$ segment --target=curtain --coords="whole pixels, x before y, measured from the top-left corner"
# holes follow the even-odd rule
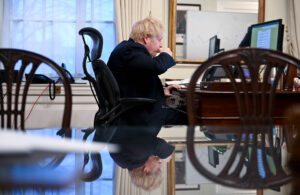
[[[0,0],[0,15],[1,13],[0,20],[0,47],[8,47],[7,45],[9,44],[9,40],[7,39],[6,38],[9,33],[8,22],[7,16],[9,12],[9,3],[6,3],[8,2],[4,0]]]
[[[151,5],[151,0],[115,0],[116,28],[117,39],[117,43],[118,43],[129,38],[129,36],[131,29],[132,25],[137,21],[142,19],[148,16],[152,8]]]
[[[167,163],[163,163],[162,170],[162,172],[164,176],[164,180],[159,188],[149,192],[135,186],[131,182],[130,176],[127,169],[123,169],[116,165],[115,168],[114,191],[114,195],[167,195]]]
[[[4,11],[3,7],[4,5],[3,0],[0,0],[0,35],[4,34],[3,33],[3,19]],[[0,47],[2,47],[2,36],[0,36]]]
[[[300,58],[300,1],[298,0],[288,0],[288,7],[287,5],[288,11],[288,18],[287,18],[289,39],[288,42],[288,52],[289,54],[298,58]]]

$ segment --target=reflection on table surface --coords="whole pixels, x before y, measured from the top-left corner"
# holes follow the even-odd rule
[[[218,185],[200,173],[194,166],[189,156],[185,140],[179,138],[179,129],[177,130],[178,135],[168,139],[175,147],[175,152],[174,157],[169,166],[172,167],[168,170],[174,173],[170,173],[175,175],[174,181],[169,181],[169,189],[172,193],[170,194],[184,194],[183,191],[186,193],[197,194],[229,194],[256,194],[256,190],[242,189],[233,189],[229,187]],[[206,170],[216,175],[220,174],[223,169],[227,164],[232,154],[238,134],[238,130],[241,130],[239,126],[224,127],[212,126],[196,126],[194,134],[194,144],[193,146],[198,160]],[[290,171],[287,165],[287,156],[289,153],[284,137],[284,131],[281,126],[274,126],[272,130],[273,134],[273,143],[266,143],[266,158],[272,174],[276,173],[275,163],[273,158],[271,155],[271,146],[274,147],[277,155],[280,159],[283,170],[290,176]],[[245,174],[250,162],[253,147],[252,146],[254,139],[254,134],[250,133],[248,136],[248,151],[243,160],[241,175]],[[266,175],[266,171],[263,167],[262,162],[263,153],[261,148],[258,146],[257,153],[257,164],[260,176],[264,178]],[[236,166],[242,155],[242,152],[245,146],[246,134],[242,135],[242,140],[238,148],[237,156],[234,159],[233,166]],[[288,187],[284,186],[284,188],[276,187],[269,188],[267,194],[287,194]],[[263,142],[262,133],[257,136],[258,145]],[[234,168],[231,168],[229,172],[233,172]],[[186,133],[186,130],[182,129],[181,130]],[[268,140],[267,136],[265,139]]]
[[[187,154],[186,141],[187,126],[173,126],[169,128],[163,127],[158,134],[141,133],[140,127],[134,131],[118,132],[112,140],[113,143],[118,143],[122,148],[120,153],[112,153],[113,159],[107,149],[100,150],[103,167],[103,171],[99,179],[89,182],[83,182],[79,177],[82,170],[84,159],[83,153],[67,153],[65,157],[63,153],[47,154],[36,151],[26,155],[22,154],[17,161],[17,163],[5,163],[1,159],[0,164],[0,187],[4,188],[2,184],[10,179],[19,180],[26,186],[26,182],[35,182],[44,187],[28,188],[22,188],[2,189],[0,192],[15,194],[51,193],[58,194],[134,194],[142,194],[147,192],[133,186],[126,166],[132,160],[141,160],[137,166],[142,165],[146,158],[158,150],[153,150],[153,143],[158,142],[163,143],[163,149],[168,148],[170,144],[175,146],[173,158],[168,166],[174,169],[172,177],[167,177],[166,163],[163,163],[161,171],[164,179],[159,189],[155,190],[155,194],[171,194],[170,189],[166,190],[170,180],[174,179],[174,188],[177,194],[194,191],[203,192],[209,188],[215,188],[208,194],[220,194],[222,186],[214,184],[195,170]],[[232,152],[233,146],[236,139],[236,131],[233,127],[231,132],[227,133],[221,128],[206,126],[197,126],[194,133],[195,147],[198,159],[211,171],[217,174],[224,166],[229,157]],[[273,145],[277,147],[279,154],[282,159],[283,166],[285,166],[287,150],[284,141],[280,140],[281,137],[280,128],[274,127],[273,131],[274,139]],[[27,130],[27,134],[39,135],[56,137],[57,129]],[[82,128],[72,129],[72,139],[80,141],[84,135]],[[46,168],[53,159],[54,156],[63,156],[63,160],[51,169]],[[91,142],[95,141],[94,132],[88,137],[87,142]],[[92,165],[91,159],[85,169],[87,171],[91,169]],[[247,159],[243,165],[243,169],[247,168]],[[268,163],[274,163],[272,159],[268,157]],[[34,159],[24,163],[23,159]],[[61,189],[52,189],[56,185]],[[261,137],[258,137],[258,141],[261,141]],[[250,194],[254,191],[248,190]],[[154,146],[159,146],[159,144],[154,144]],[[125,155],[125,160],[121,158]],[[263,176],[264,171],[260,172]],[[248,155],[246,158],[252,158]]]
[[[129,185],[131,190],[126,194],[132,194],[132,190],[146,192],[132,184],[128,171],[137,168],[142,167],[152,155],[158,164],[157,170],[164,180],[165,170],[162,166],[162,162],[170,157],[175,148],[169,144],[163,139],[157,137],[157,128],[141,128],[123,127],[117,129],[110,141],[113,145],[119,145],[120,153],[108,147],[100,151],[103,168],[100,178],[87,182],[81,180],[81,176],[84,163],[84,154],[80,151],[70,153],[70,150],[65,151],[66,148],[62,148],[62,152],[57,150],[49,151],[39,148],[39,146],[34,147],[27,151],[22,149],[19,153],[14,152],[6,153],[0,153],[0,170],[1,174],[0,179],[0,193],[17,194],[47,193],[70,194],[123,194],[123,192]],[[58,129],[26,130],[25,135],[36,135],[48,137],[55,137],[60,139],[64,139],[57,135]],[[98,143],[98,135],[102,136],[106,129],[97,128],[88,138],[86,142]],[[84,136],[83,128],[74,129],[72,131],[72,140],[81,141]],[[85,166],[84,171],[87,172],[91,170],[94,165],[90,155],[89,163]],[[110,127],[110,130],[114,130],[114,127]]]
[[[69,152],[73,149],[68,145],[60,150],[53,146],[53,150],[49,149],[49,151],[43,146],[40,150],[38,145],[32,146],[31,150],[7,153],[1,152],[0,155],[0,194],[37,194],[41,193],[60,194],[113,194],[113,181],[114,165],[113,161],[109,155],[108,148],[110,147],[104,147],[100,150],[100,144],[97,144],[98,151],[101,152],[103,167],[103,171],[100,178],[92,182],[84,182],[80,180],[80,174],[82,173],[83,161],[83,153],[75,146],[74,152]],[[37,136],[53,137],[57,138],[56,132],[59,130],[54,128],[52,129],[30,130],[26,130],[26,134]],[[75,129],[72,129],[72,140],[79,141],[74,144],[84,147],[84,145],[80,145],[84,134],[81,130],[81,128]],[[88,138],[87,143],[92,142],[93,134]],[[91,161],[84,169],[90,169],[91,165]],[[18,142],[13,140],[14,144],[18,146]],[[86,147],[91,149],[91,144]],[[64,147],[63,145],[58,147]]]

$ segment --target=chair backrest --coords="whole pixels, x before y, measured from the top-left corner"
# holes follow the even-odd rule
[[[0,118],[1,128],[25,129],[25,117],[28,92],[37,71],[42,66],[50,67],[53,71],[57,73],[57,78],[60,78],[64,91],[64,105],[62,122],[61,126],[65,131],[66,135],[70,137],[70,127],[72,103],[71,88],[69,80],[65,73],[65,71],[53,61],[39,54],[28,51],[17,49],[0,49],[0,62],[1,68],[4,73],[1,76],[0,95],[0,110],[1,120]],[[26,73],[26,81],[24,81],[25,75]]]
[[[89,48],[84,36],[86,35],[90,37],[93,43],[93,46],[91,52],[89,49],[84,51],[88,51],[87,55],[89,59],[90,62],[97,60],[101,57],[102,53],[103,43],[103,38],[101,33],[97,30],[93,28],[89,27],[84,27],[86,28],[82,28],[79,32],[80,35],[82,36],[84,44],[85,47]]]
[[[253,189],[274,187],[282,185],[290,181],[291,175],[284,170],[281,163],[280,155],[276,151],[273,130],[275,124],[281,125],[282,129],[288,126],[282,126],[287,117],[284,110],[296,103],[300,103],[300,94],[296,92],[290,92],[279,90],[281,81],[281,77],[285,74],[285,70],[288,65],[300,68],[300,60],[293,57],[277,51],[253,48],[242,48],[221,53],[209,59],[200,66],[194,73],[189,84],[187,94],[187,105],[189,124],[187,136],[187,145],[189,158],[196,169],[202,174],[214,182],[233,187]],[[222,170],[217,174],[210,172],[197,158],[194,146],[194,133],[196,125],[209,125],[211,130],[218,134],[218,129],[220,129],[219,133],[234,133],[235,141],[229,158]],[[220,87],[213,89],[203,90],[197,89],[197,82],[202,74],[210,67],[215,65],[218,65],[222,67],[230,81],[229,83],[224,83],[224,88]],[[265,175],[262,175],[261,170],[265,170]],[[246,170],[242,167],[247,163]],[[273,163],[270,163],[268,159],[272,159]],[[245,170],[245,175],[241,172]]]
[[[93,93],[99,108],[95,115],[94,122],[94,128],[86,130],[90,133],[86,134],[84,139],[86,139],[89,135],[92,131],[96,130],[94,138],[94,141],[108,142],[115,131],[109,127],[110,124],[108,123],[109,119],[113,117],[114,112],[110,112],[119,100],[120,96],[119,88],[117,83],[114,77],[104,61],[100,59],[102,53],[103,43],[103,38],[100,32],[96,29],[89,27],[80,29],[79,33],[82,37],[84,44],[84,50],[85,48],[84,56],[82,64],[85,77],[84,79],[88,80],[90,82],[92,93],[95,89],[96,94]],[[81,179],[84,181],[93,181],[100,177],[102,173],[102,162],[100,153],[96,153],[94,154],[90,154],[92,163],[92,169],[88,172],[83,172]],[[87,65],[88,62],[91,62],[93,70],[95,77],[94,77],[88,72]],[[84,169],[89,160],[89,154],[85,154],[84,158],[84,162],[83,169]],[[87,35],[92,41],[92,51],[90,48],[85,38]]]
[[[103,45],[103,39],[101,33],[96,29],[89,27],[87,27],[80,30],[79,33],[82,36],[85,47],[85,53],[83,61],[83,69],[87,80],[91,82],[96,92],[97,97],[96,97],[99,108],[98,115],[104,115],[116,105],[119,101],[120,95],[119,87],[113,75],[105,63],[105,62],[100,59]],[[92,63],[93,70],[96,77],[91,76],[87,70],[87,59]],[[89,46],[86,41],[85,36],[89,36],[92,41],[92,49],[90,52]]]

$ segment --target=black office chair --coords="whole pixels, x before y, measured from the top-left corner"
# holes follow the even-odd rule
[[[121,115],[134,108],[148,104],[152,104],[156,100],[144,98],[121,98],[118,84],[113,75],[105,63],[100,58],[102,53],[103,43],[103,39],[101,33],[96,29],[89,27],[87,27],[80,30],[79,33],[82,36],[85,48],[85,52],[83,60],[83,71],[86,76],[83,78],[89,81],[94,96],[99,108],[95,115],[94,122],[94,128],[84,130],[86,133],[85,139],[95,130],[97,130],[93,141],[109,142],[117,128],[118,121]],[[91,171],[83,177],[83,181],[92,181],[101,176],[102,168],[101,156],[99,155],[92,154],[93,167]],[[91,63],[95,76],[95,78],[88,73],[87,66],[87,60]],[[93,46],[91,51],[85,39],[85,35],[91,38]],[[85,163],[88,163],[88,155],[85,155]],[[96,159],[98,163],[94,163]],[[99,169],[96,172],[95,169]]]

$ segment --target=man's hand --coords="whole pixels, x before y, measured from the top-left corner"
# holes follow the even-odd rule
[[[173,89],[174,89],[178,90],[182,88],[183,87],[177,84],[172,84],[174,85],[171,85],[165,88],[164,91],[165,96],[172,96],[171,91]]]
[[[168,48],[160,48],[160,52],[164,52],[170,54],[168,55],[172,56],[172,51]]]

